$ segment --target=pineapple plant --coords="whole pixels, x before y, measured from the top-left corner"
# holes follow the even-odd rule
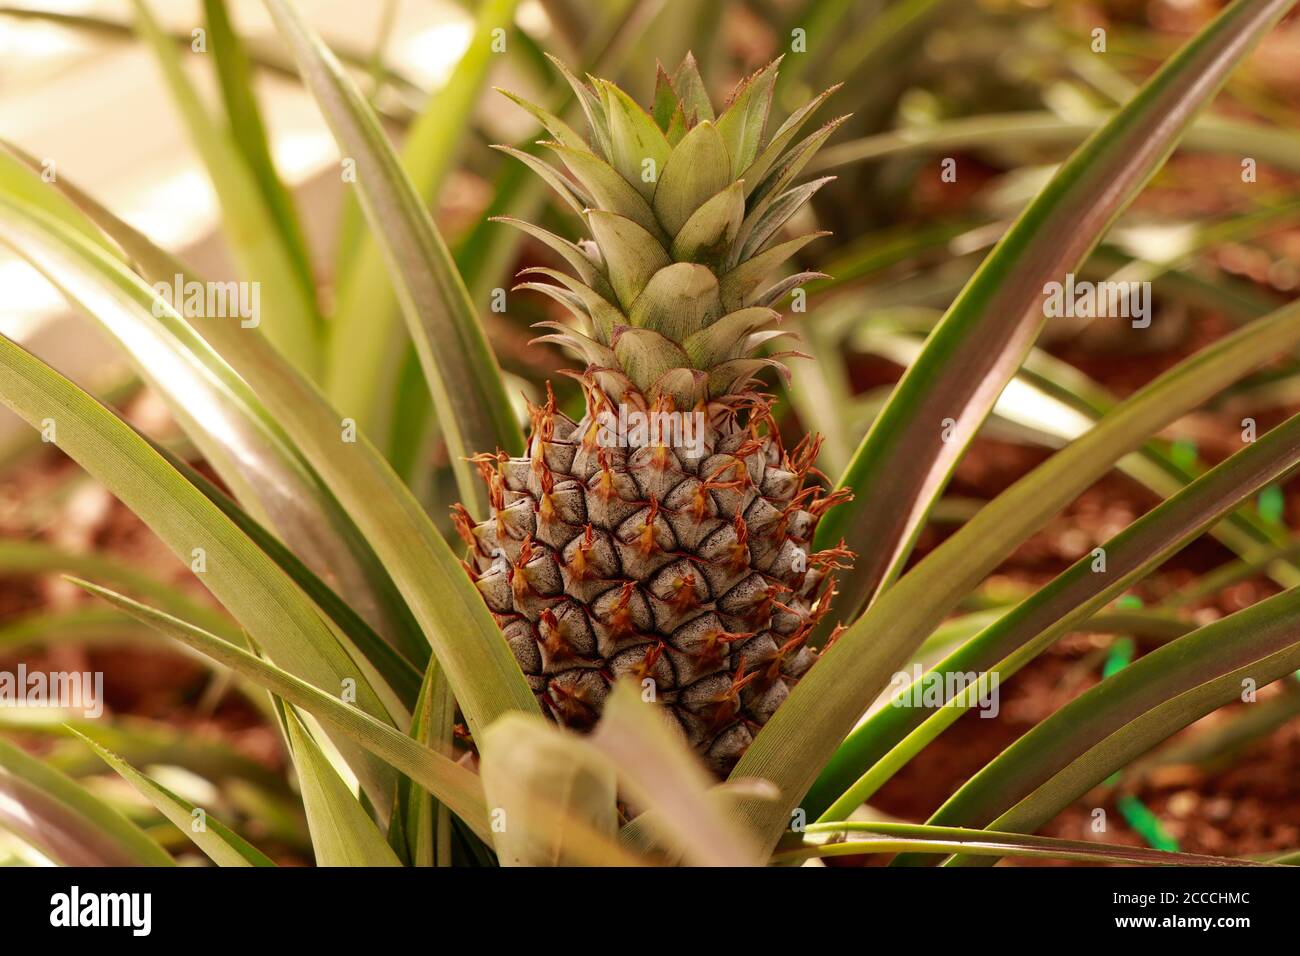
[[[788,258],[820,234],[812,232],[782,241],[781,230],[826,180],[796,184],[799,173],[842,120],[798,138],[806,121],[833,91],[813,98],[768,137],[767,127],[778,62],[744,79],[717,115],[690,54],[671,77],[660,66],[651,112],[607,80],[582,81],[564,69],[591,123],[590,143],[543,108],[507,94],[542,122],[567,173],[505,146],[538,170],[587,223],[592,239],[575,244],[528,223],[505,219],[562,254],[575,274],[530,267],[520,287],[550,296],[568,311],[573,323],[547,322],[539,341],[556,343],[579,360],[584,409],[577,422],[557,410],[553,394],[531,412],[532,427],[525,455],[483,454],[477,460],[489,490],[492,514],[476,525],[463,505],[455,510],[456,526],[469,547],[468,568],[543,709],[565,726],[590,728],[614,680],[629,676],[672,713],[688,741],[723,776],[817,657],[807,638],[832,605],[834,572],[849,555],[842,546],[811,551],[819,516],[850,492],[823,493],[815,467],[819,438],[811,434],[785,449],[755,375],[797,353],[763,354],[782,334],[774,305],[812,273],[773,278]]]
[[[992,620],[961,607],[1008,556],[1089,485],[1176,420],[1300,341],[1300,305],[1282,306],[1206,346],[1094,419],[1091,427],[993,499],[911,567],[908,551],[952,468],[1031,348],[1043,318],[1037,289],[1076,267],[1159,167],[1229,72],[1294,0],[1238,0],[1199,32],[1054,173],[951,303],[828,492],[814,435],[784,444],[759,376],[782,371],[778,304],[811,276],[786,265],[818,232],[786,238],[821,180],[796,184],[837,122],[804,132],[826,92],[768,133],[778,63],[757,71],[716,114],[692,59],[660,78],[649,112],[611,83],[564,75],[591,129],[585,140],[554,112],[513,97],[545,127],[558,167],[518,150],[589,234],[574,242],[528,222],[506,220],[557,253],[572,270],[528,269],[521,284],[568,311],[541,336],[575,355],[583,405],[567,416],[549,389],[525,417],[510,402],[473,289],[427,210],[460,126],[465,126],[514,0],[485,0],[448,100],[433,99],[399,158],[368,99],[290,0],[264,0],[354,174],[355,197],[372,230],[344,257],[359,293],[318,298],[286,188],[274,177],[236,34],[220,0],[204,2],[226,116],[210,117],[180,66],[175,42],[136,0],[142,38],[152,46],[218,189],[244,271],[281,295],[263,330],[176,309],[155,288],[190,270],[62,176],[46,181],[40,159],[0,143],[0,237],[109,334],[169,409],[223,488],[15,342],[0,336],[0,400],[75,460],[189,565],[221,609],[146,575],[34,541],[0,551],[0,563],[100,578],[79,585],[126,616],[221,665],[278,734],[288,774],[264,785],[302,810],[298,848],[320,865],[789,864],[820,857],[901,852],[962,864],[1020,855],[1118,863],[1223,864],[1222,858],[1032,835],[1043,823],[1198,717],[1237,700],[1244,677],[1262,686],[1300,669],[1300,592],[1292,590],[1171,639],[1165,613],[1152,612],[1165,642],[1057,710],[964,782],[925,825],[857,819],[879,788],[971,705],[950,697],[939,706],[872,707],[902,668],[940,646],[949,653],[923,675],[1006,679],[1064,634],[1097,626],[1104,609],[1174,553],[1300,464],[1300,415],[1205,472],[1183,475],[1171,496],[1105,542],[1106,571],[1084,558]],[[218,865],[270,865],[254,812],[197,804],[144,771],[159,761],[158,738],[113,720],[64,728],[80,755],[104,763],[140,796],[129,817],[82,780],[84,759],[64,767],[0,739],[0,825],[55,862],[164,866],[186,856],[155,836],[183,837]],[[356,412],[353,395],[384,390],[375,340],[389,346],[378,297],[405,322],[463,506],[452,513],[469,553],[452,548],[433,514],[402,465],[385,417]],[[208,771],[187,730],[169,729],[164,761]],[[363,371],[340,384],[325,353]],[[640,10],[670,5],[638,4],[609,36],[615,46]],[[190,795],[220,800],[225,778]],[[814,651],[837,615],[847,628]]]

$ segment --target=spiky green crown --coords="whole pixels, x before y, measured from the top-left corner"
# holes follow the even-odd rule
[[[753,74],[736,88],[722,114],[715,114],[693,57],[689,54],[671,78],[660,66],[653,107],[648,113],[615,84],[589,76],[585,84],[552,57],[576,93],[592,131],[590,143],[555,115],[510,93],[501,91],[539,120],[553,139],[542,143],[558,156],[566,172],[518,149],[499,147],[532,167],[584,220],[594,241],[570,242],[528,222],[502,218],[550,246],[571,265],[576,276],[541,267],[524,271],[552,282],[528,281],[518,286],[548,294],[578,318],[579,327],[553,322],[539,323],[552,332],[539,340],[555,342],[581,357],[606,393],[617,399],[631,386],[651,400],[668,395],[680,409],[745,389],[763,367],[781,365],[782,352],[766,359],[754,355],[763,344],[786,333],[773,328],[781,316],[770,306],[816,273],[801,273],[773,282],[775,272],[820,231],[778,242],[783,225],[830,178],[791,184],[842,118],[797,141],[803,123],[835,89],[822,93],[793,114],[769,138],[766,134],[779,60]]]

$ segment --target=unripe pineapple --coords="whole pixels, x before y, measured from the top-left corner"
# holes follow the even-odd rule
[[[590,122],[591,143],[546,110],[510,96],[542,123],[567,174],[535,157],[502,147],[535,168],[585,222],[593,239],[574,244],[529,223],[506,220],[556,250],[576,275],[538,267],[521,287],[548,294],[572,313],[577,325],[548,322],[541,340],[560,344],[584,361],[585,415],[577,424],[556,410],[553,398],[535,410],[525,457],[479,456],[494,513],[479,525],[458,505],[455,523],[470,547],[468,567],[544,709],[565,725],[583,728],[595,722],[613,678],[632,676],[675,715],[689,741],[718,773],[726,773],[817,657],[805,640],[830,607],[833,572],[847,551],[808,552],[818,518],[840,495],[822,496],[810,478],[820,439],[811,435],[787,453],[753,376],[792,352],[759,357],[780,317],[770,306],[812,274],[773,280],[774,271],[819,233],[778,241],[781,228],[824,182],[791,183],[839,121],[797,140],[804,122],[831,91],[814,99],[766,138],[776,62],[741,83],[726,110],[716,117],[690,55],[670,79],[661,68],[650,114],[613,84],[592,78],[589,86],[564,70]]]

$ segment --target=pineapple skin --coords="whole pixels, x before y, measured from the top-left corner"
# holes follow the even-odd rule
[[[710,403],[700,456],[661,444],[629,449],[601,447],[597,410],[576,424],[548,405],[536,410],[526,456],[480,458],[495,515],[476,526],[459,510],[456,523],[471,546],[468,567],[544,711],[566,726],[586,730],[596,721],[613,680],[625,677],[641,684],[644,697],[666,706],[690,743],[719,775],[727,774],[762,726],[818,657],[805,640],[831,605],[833,573],[845,551],[808,552],[819,516],[835,496],[817,499],[816,486],[804,487],[819,442],[811,438],[789,455],[771,427],[766,402],[754,396]],[[607,398],[588,382],[589,409],[602,407]]]
[[[584,418],[576,423],[556,410],[554,397],[531,409],[532,429],[523,457],[486,454],[475,459],[488,488],[492,515],[478,524],[459,504],[452,515],[469,549],[466,565],[545,713],[579,731],[593,726],[615,679],[639,681],[644,698],[662,704],[713,771],[725,776],[817,656],[807,639],[831,606],[834,573],[850,556],[842,547],[809,554],[818,518],[848,491],[823,496],[814,464],[821,438],[810,435],[787,453],[754,375],[793,353],[755,354],[782,334],[772,304],[814,273],[803,273],[768,284],[780,264],[820,232],[780,241],[781,228],[824,181],[793,186],[794,178],[840,120],[798,141],[799,128],[831,90],[792,115],[769,139],[765,134],[778,64],[761,69],[738,87],[727,109],[716,117],[690,55],[671,78],[661,68],[653,110],[647,113],[605,80],[580,81],[561,66],[593,128],[590,143],[557,117],[508,93],[547,128],[565,172],[508,149],[537,170],[585,221],[594,239],[574,244],[527,223],[504,219],[559,252],[578,275],[534,267],[521,287],[544,293],[568,309],[577,323],[545,322],[543,337],[583,359]],[[661,428],[611,442],[613,423],[630,415],[661,425],[681,412],[696,426],[688,444]]]

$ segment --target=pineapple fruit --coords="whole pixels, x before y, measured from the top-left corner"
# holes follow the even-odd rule
[[[810,101],[770,136],[764,136],[779,63],[761,69],[738,87],[722,114],[715,115],[692,56],[670,77],[660,68],[653,107],[648,113],[619,88],[598,78],[583,82],[556,63],[575,90],[592,131],[590,143],[549,112],[506,93],[544,125],[564,171],[524,152],[503,148],[534,168],[584,221],[593,238],[575,244],[528,223],[504,219],[558,252],[574,273],[534,267],[521,286],[552,297],[577,323],[547,322],[541,341],[557,343],[580,359],[586,414],[576,423],[557,410],[553,396],[533,411],[526,455],[483,454],[476,459],[488,485],[492,515],[477,525],[461,505],[454,509],[455,524],[470,548],[466,565],[546,713],[579,730],[594,724],[613,679],[631,677],[674,715],[687,739],[719,775],[728,772],[795,683],[818,659],[806,639],[831,606],[834,572],[849,555],[842,548],[808,554],[819,516],[843,496],[821,494],[814,465],[820,438],[810,435],[787,452],[755,375],[794,353],[756,354],[781,335],[773,305],[814,273],[773,280],[774,271],[820,232],[781,241],[781,228],[826,180],[797,185],[792,182],[840,121],[833,121],[800,140],[800,129],[833,89]]]

